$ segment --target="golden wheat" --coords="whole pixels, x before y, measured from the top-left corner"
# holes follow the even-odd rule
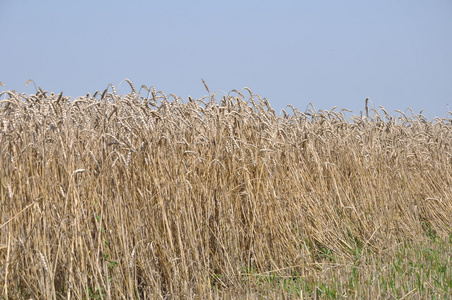
[[[304,113],[291,106],[278,117],[267,100],[246,89],[248,96],[237,89],[217,100],[214,92],[205,98],[185,102],[175,95],[142,86],[138,92],[128,78],[132,93],[119,96],[111,83],[105,91],[74,99],[37,88],[34,95],[19,94],[13,91],[1,92],[0,175],[0,265],[8,266],[0,273],[3,298],[147,299],[168,298],[292,297],[286,290],[262,287],[262,277],[269,276],[318,283],[335,278],[341,283],[352,266],[356,266],[372,275],[376,272],[375,261],[381,261],[400,244],[428,242],[431,234],[446,239],[451,232],[452,200],[452,138],[451,119],[428,120],[421,114],[408,115],[402,112],[392,116],[384,108],[368,110],[368,98],[365,103],[366,116],[345,117],[344,110],[316,111],[312,103]],[[370,283],[361,292],[339,283],[340,293],[363,297],[381,294],[380,288]],[[317,289],[302,289],[297,295],[316,297]],[[433,295],[412,290],[405,295],[419,297]],[[43,268],[36,267],[36,254]]]

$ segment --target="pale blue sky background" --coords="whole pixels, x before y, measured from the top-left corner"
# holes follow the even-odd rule
[[[0,0],[0,81],[7,85],[0,89],[34,93],[34,87],[24,85],[31,77],[42,89],[75,97],[105,89],[110,82],[116,86],[127,77],[138,87],[144,84],[187,99],[188,95],[198,98],[206,94],[201,78],[205,79],[211,91],[241,89],[246,86],[256,93],[267,98],[278,113],[290,103],[303,112],[311,101],[317,109],[330,109],[334,106],[351,109],[357,114],[364,109],[364,98],[370,97],[375,108],[382,105],[388,110],[412,108],[417,112],[424,108],[431,118],[446,116],[448,104],[452,107],[452,0],[389,0],[370,1],[366,0],[266,1],[230,0],[226,1],[204,0],[179,1],[51,0]],[[126,83],[118,91],[123,94],[131,91]]]

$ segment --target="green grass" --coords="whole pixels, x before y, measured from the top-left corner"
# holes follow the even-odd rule
[[[347,299],[351,298],[366,299],[403,299],[449,299],[452,292],[452,238],[442,239],[436,237],[431,241],[427,240],[423,243],[415,244],[408,242],[397,244],[393,248],[383,250],[378,253],[369,252],[359,256],[354,264],[339,264],[342,258],[330,254],[324,257],[323,262],[319,262],[317,266],[320,271],[315,275],[311,276],[289,275],[296,267],[289,267],[283,270],[272,270],[262,273],[247,269],[242,272],[243,279],[253,292],[263,295],[267,293],[271,294],[276,290],[285,297],[294,298],[301,297],[327,299]]]

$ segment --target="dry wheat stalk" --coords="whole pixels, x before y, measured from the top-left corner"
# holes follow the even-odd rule
[[[5,230],[23,245],[8,266],[8,297],[17,288],[36,298],[62,293],[79,298],[90,298],[87,288],[101,287],[113,298],[151,296],[174,298],[245,297],[234,289],[245,291],[257,286],[256,280],[243,281],[243,276],[250,278],[255,274],[273,274],[321,281],[336,276],[345,282],[344,272],[356,261],[350,249],[361,246],[363,263],[358,266],[369,273],[379,249],[389,249],[401,241],[413,243],[424,239],[426,228],[440,236],[448,236],[452,209],[450,204],[452,175],[450,168],[452,131],[449,119],[428,120],[422,115],[399,112],[393,117],[383,108],[366,110],[366,118],[358,116],[346,117],[344,109],[316,110],[312,104],[302,112],[291,106],[292,114],[284,110],[278,117],[266,98],[255,95],[247,88],[248,98],[236,90],[217,100],[215,92],[202,99],[190,99],[185,103],[178,96],[142,86],[148,93],[147,98],[139,95],[130,81],[126,80],[133,90],[127,95],[119,95],[112,84],[97,99],[98,93],[72,99],[36,88],[35,96],[4,91],[0,107],[1,132],[0,137],[1,214],[0,239]],[[42,286],[37,268],[26,268],[36,257],[51,280],[46,280],[46,294],[37,294],[32,287]],[[4,251],[7,240],[0,240],[0,264],[5,262]],[[328,249],[336,259],[336,265],[327,259],[321,249]],[[379,296],[369,287],[361,285],[372,296]],[[45,245],[46,249],[36,252],[36,245]],[[146,241],[146,247],[138,248],[141,241]]]

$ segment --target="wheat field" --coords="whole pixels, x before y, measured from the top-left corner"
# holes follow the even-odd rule
[[[304,113],[290,106],[278,116],[267,101],[246,88],[225,94],[210,93],[202,99],[184,99],[143,86],[138,90],[127,80],[132,90],[128,95],[119,95],[112,84],[104,91],[74,99],[37,89],[35,95],[8,91],[1,93],[0,110],[0,294],[2,299],[369,299],[447,299],[452,292],[452,119],[427,120],[422,114],[398,111],[390,114],[383,109],[366,109],[365,113],[346,117],[344,110],[316,111],[312,105]]]

